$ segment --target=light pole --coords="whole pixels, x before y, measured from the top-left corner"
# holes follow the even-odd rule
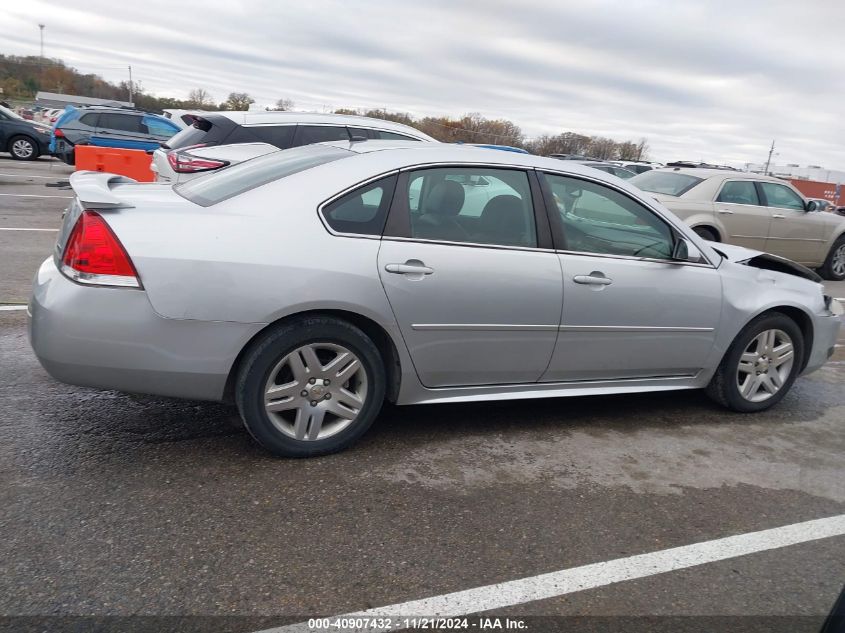
[[[43,62],[44,56],[44,30],[46,25],[42,23],[38,24],[40,31],[40,57]]]

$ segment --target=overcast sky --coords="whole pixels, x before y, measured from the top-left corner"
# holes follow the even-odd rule
[[[379,0],[285,2],[272,0],[179,2],[59,1],[6,2],[0,22],[0,53],[38,55],[38,22],[45,22],[45,55],[114,81],[127,79],[127,64],[146,90],[160,96],[186,97],[191,88],[203,87],[221,102],[231,91],[248,92],[262,104],[287,96],[302,110],[384,107],[418,116],[478,112],[487,117],[512,119],[529,136],[567,131],[606,135],[618,140],[648,138],[654,160],[696,159],[737,164],[764,161],[771,141],[776,138],[776,163],[818,164],[831,169],[845,169],[845,36],[845,0],[735,0],[731,2],[660,0],[395,1]]]

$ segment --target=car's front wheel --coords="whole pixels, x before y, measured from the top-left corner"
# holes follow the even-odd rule
[[[773,312],[761,316],[751,322],[740,332],[727,352],[707,388],[708,395],[717,402],[735,411],[742,412],[753,412],[765,410],[779,402],[787,393],[800,371],[804,347],[803,334],[795,322],[784,314]]]
[[[845,280],[845,236],[840,236],[834,243],[823,265],[819,270],[822,277],[829,280],[838,281]]]
[[[368,429],[380,411],[385,393],[385,369],[377,347],[365,333],[350,323],[334,318],[317,316],[310,317],[277,327],[261,337],[246,356],[240,369],[235,392],[235,399],[246,427],[259,444],[276,456],[303,457],[332,453],[348,447]]]
[[[17,136],[10,139],[8,149],[12,157],[17,160],[34,160],[38,158],[40,153],[36,141],[29,137],[25,136]]]

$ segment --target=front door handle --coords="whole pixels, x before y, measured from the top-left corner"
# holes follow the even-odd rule
[[[720,214],[733,214],[734,212],[732,210],[728,209],[719,209],[718,212]]]
[[[785,215],[781,214],[773,214],[772,217],[774,219],[784,219],[785,217]]]
[[[403,264],[395,263],[390,263],[385,265],[385,270],[390,273],[399,274],[422,275],[430,275],[434,273],[433,269],[424,265],[423,263],[418,260],[409,260]]]
[[[612,279],[605,277],[603,273],[593,272],[588,275],[577,275],[573,277],[574,282],[578,284],[605,286],[612,284]]]

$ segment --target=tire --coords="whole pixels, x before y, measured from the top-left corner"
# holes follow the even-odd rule
[[[845,234],[836,240],[827,256],[823,265],[819,270],[820,275],[827,280],[840,281],[845,279]]]
[[[30,137],[23,135],[18,135],[10,139],[8,146],[8,150],[14,160],[36,160],[40,155],[40,151],[38,147],[38,143]]]
[[[694,227],[693,230],[698,236],[705,240],[716,242],[719,242],[718,236],[713,229],[706,227]]]
[[[793,320],[782,313],[771,312],[757,317],[742,329],[728,350],[706,389],[707,395],[720,404],[734,411],[746,413],[765,410],[777,404],[787,393],[800,372],[804,354],[804,339],[801,330]],[[741,386],[755,387],[746,381],[758,379],[759,391],[755,388],[749,396],[758,396],[759,400],[743,395]],[[770,348],[760,347],[761,337],[770,332],[777,332]],[[791,360],[784,360],[786,348],[782,345],[788,341],[792,346]],[[754,359],[755,350],[760,353],[761,359]],[[769,393],[775,386],[777,391]],[[743,368],[739,368],[742,360]]]
[[[273,455],[284,457],[305,457],[329,454],[345,449],[366,432],[380,411],[385,396],[386,380],[384,364],[376,346],[366,334],[352,324],[335,318],[316,316],[306,318],[274,328],[257,340],[244,358],[239,371],[235,389],[235,400],[246,428],[257,442]]]

